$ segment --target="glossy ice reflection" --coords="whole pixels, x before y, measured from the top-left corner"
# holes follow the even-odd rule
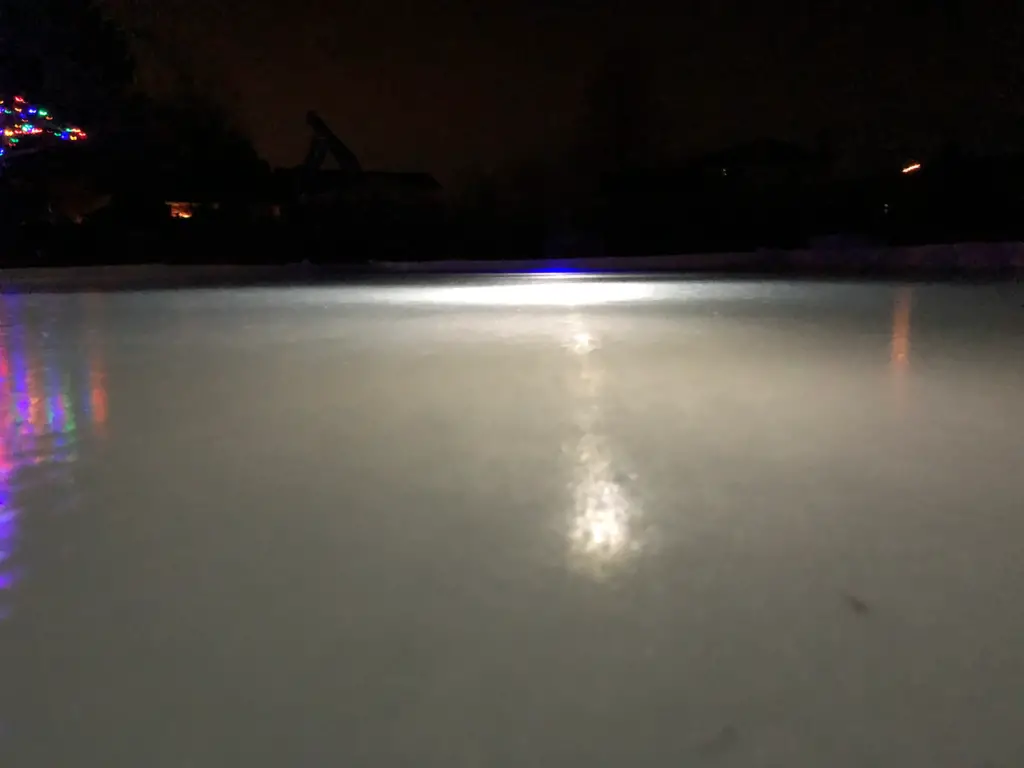
[[[384,301],[454,306],[511,307],[563,307],[596,306],[639,302],[655,297],[659,291],[659,284],[645,280],[626,280],[597,276],[536,275],[532,276],[513,276],[502,279],[468,281],[461,284],[381,291],[375,292]]]
[[[80,326],[77,333],[69,333],[57,317],[36,308],[31,300],[12,296],[0,297],[0,587],[6,594],[0,597],[0,615],[9,615],[15,604],[14,590],[21,578],[32,575],[19,558],[19,545],[25,520],[18,501],[19,493],[26,485],[24,470],[52,465],[68,467],[77,458],[81,429],[102,430],[107,419],[106,385],[101,343],[91,331]],[[48,484],[61,483],[60,477],[51,472],[44,475]],[[88,299],[90,307],[97,299]]]
[[[595,352],[600,348],[599,340],[589,329],[584,316],[575,312],[569,318],[569,329],[566,347],[574,358],[570,370],[570,403],[576,439],[569,451],[573,461],[572,508],[569,539],[573,566],[600,578],[608,576],[613,567],[621,567],[628,558],[640,550],[638,530],[640,510],[622,481],[627,477],[620,466],[616,466],[616,450],[605,430],[603,366]]]
[[[346,765],[485,766],[803,766],[909,768],[1024,765],[1019,715],[1024,709],[1024,577],[1021,457],[1024,453],[1024,292],[972,286],[605,280],[598,289],[557,278],[558,293],[513,280],[431,280],[306,288],[7,297],[0,302],[0,606],[0,767],[196,768]]]

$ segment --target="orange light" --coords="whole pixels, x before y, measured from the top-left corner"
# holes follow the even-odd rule
[[[902,169],[902,173],[907,174],[915,172],[921,169],[921,163],[914,163],[907,166]]]
[[[171,218],[180,219],[190,219],[194,214],[193,204],[186,202],[170,202],[166,204],[169,206]]]
[[[30,365],[27,372],[27,382],[29,406],[29,424],[33,434],[38,433],[42,429],[43,400],[39,394],[39,382],[36,368]]]
[[[101,376],[94,376],[90,392],[90,402],[95,426],[101,430],[107,419],[107,396]]]
[[[102,352],[102,348],[97,343],[91,336],[86,339],[89,371],[89,402],[94,428],[99,436],[105,435],[105,428],[108,417],[108,395],[106,385],[106,374]],[[88,314],[93,317],[97,311],[97,303],[91,299],[87,305]]]
[[[909,365],[912,303],[912,289],[902,288],[897,293],[895,298],[891,339],[891,364],[896,369],[906,369]]]

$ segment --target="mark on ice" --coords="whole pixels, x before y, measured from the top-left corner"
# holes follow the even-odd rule
[[[727,725],[712,737],[698,745],[697,751],[702,757],[709,758],[716,758],[733,749],[737,744],[739,737],[737,729],[731,725]]]
[[[871,612],[871,610],[867,602],[852,594],[843,592],[842,596],[847,608],[857,615],[863,616]]]

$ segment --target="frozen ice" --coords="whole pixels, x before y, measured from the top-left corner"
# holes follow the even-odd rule
[[[16,768],[282,768],[286,766],[796,766],[934,768],[1024,765],[1024,404],[1024,291],[1016,286],[683,280],[570,276],[421,279],[318,287],[2,296],[0,307],[0,765]]]

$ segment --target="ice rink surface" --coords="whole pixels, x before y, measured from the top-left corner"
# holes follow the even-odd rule
[[[280,768],[330,766],[618,766],[1012,768],[1024,763],[1024,290],[1011,284],[969,286],[547,277],[405,281],[333,287],[2,296],[0,309],[0,764],[7,768]]]

